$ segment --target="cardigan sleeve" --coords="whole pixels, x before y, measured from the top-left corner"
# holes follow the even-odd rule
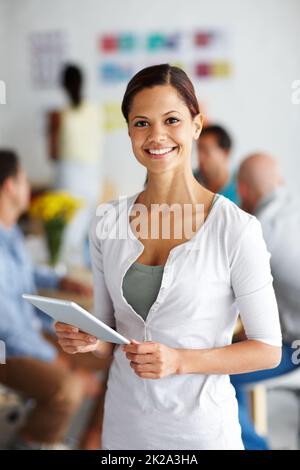
[[[275,294],[273,287],[273,279],[270,267],[270,254],[268,251],[264,240],[260,223],[256,217],[251,216],[248,222],[234,248],[230,259],[231,265],[231,283],[236,301],[247,338],[264,342],[276,346],[281,346],[282,340],[278,309]]]
[[[96,217],[91,224],[89,232],[89,243],[91,263],[93,275],[94,293],[94,315],[110,327],[115,328],[115,324],[114,307],[109,292],[107,288],[103,266],[103,255],[101,247],[101,238],[97,236],[97,223],[101,223],[98,216]]]

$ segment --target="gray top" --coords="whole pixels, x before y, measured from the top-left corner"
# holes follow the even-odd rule
[[[145,320],[150,309],[157,297],[161,284],[164,267],[163,265],[152,266],[134,262],[130,267],[126,273],[123,280],[123,294],[127,301],[133,308]]]
[[[151,307],[157,298],[160,288],[163,275],[164,265],[146,265],[138,262],[134,262],[127,271],[124,277],[122,287],[124,296],[127,301],[138,314],[145,320]],[[218,194],[216,194],[210,208],[210,210],[217,199]]]

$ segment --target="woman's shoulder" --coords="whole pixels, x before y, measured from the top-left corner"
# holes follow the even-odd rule
[[[242,224],[246,224],[252,219],[256,217],[241,208],[235,203],[228,198],[220,194],[219,193],[220,203],[220,208],[223,217],[225,221],[232,223]]]
[[[237,206],[236,204],[223,195],[219,195],[219,208],[217,216],[215,219],[215,226],[223,237],[229,244],[233,245],[242,237],[244,233],[251,229],[255,231],[260,230],[260,223],[256,217]]]

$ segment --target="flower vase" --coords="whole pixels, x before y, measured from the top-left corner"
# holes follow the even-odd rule
[[[60,256],[61,249],[62,245],[64,232],[66,225],[66,221],[61,217],[55,217],[45,222],[44,221],[44,226],[47,245],[48,249],[49,263],[54,268],[58,263]]]

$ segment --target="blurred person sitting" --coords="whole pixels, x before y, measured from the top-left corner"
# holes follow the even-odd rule
[[[8,150],[0,150],[0,303],[0,338],[6,345],[6,364],[0,365],[0,382],[36,400],[36,405],[20,435],[21,447],[57,447],[57,443],[63,440],[68,424],[85,396],[98,394],[100,390],[100,383],[94,372],[86,371],[103,367],[103,362],[92,355],[93,363],[91,367],[86,367],[87,363],[79,363],[66,354],[62,355],[55,346],[56,340],[54,334],[51,342],[45,338],[42,332],[54,333],[53,320],[20,297],[24,293],[36,293],[38,288],[55,288],[90,296],[92,292],[91,288],[67,277],[60,277],[50,268],[34,267],[25,248],[23,235],[17,225],[18,218],[28,207],[30,199],[30,189],[26,174],[22,168],[15,153]]]
[[[203,128],[197,143],[198,159],[198,167],[194,172],[195,178],[208,189],[213,192],[221,194],[237,204],[239,203],[236,181],[236,174],[232,172],[231,165],[230,155],[232,147],[232,141],[230,136],[224,128],[218,125],[209,125]]]
[[[61,74],[61,85],[70,103],[65,108],[49,113],[49,155],[51,159],[57,162],[56,167],[55,187],[67,191],[75,197],[79,197],[84,203],[83,209],[79,210],[67,228],[64,239],[64,244],[62,250],[62,256],[67,263],[75,265],[84,264],[84,242],[88,231],[89,223],[96,209],[102,189],[102,148],[103,118],[100,106],[89,101],[83,97],[83,91],[84,79],[82,70],[76,64],[65,64]]]
[[[293,341],[300,338],[300,253],[298,239],[300,228],[300,207],[299,202],[286,188],[277,161],[269,155],[262,153],[257,153],[251,155],[241,163],[238,173],[238,189],[243,209],[257,217],[261,224],[267,247],[271,255],[270,261],[274,288],[278,305],[283,337],[282,361],[276,368],[268,370],[231,376],[231,382],[235,386],[239,407],[239,414],[243,440],[246,449],[250,450],[269,449],[268,441],[257,434],[250,416],[248,402],[248,394],[246,390],[246,385],[286,374],[300,366],[292,362],[292,356],[295,350],[292,346]]]

